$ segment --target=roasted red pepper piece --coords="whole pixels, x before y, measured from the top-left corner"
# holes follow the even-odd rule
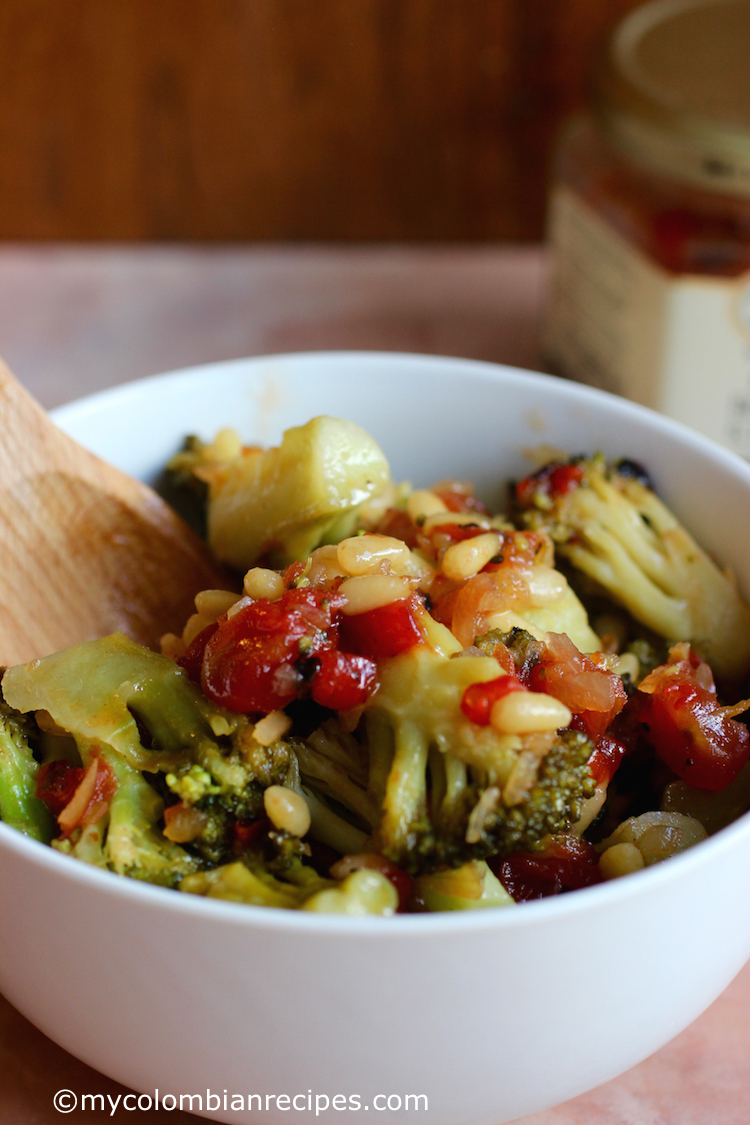
[[[330,649],[322,653],[319,658],[319,667],[311,681],[311,693],[314,701],[333,710],[344,711],[363,706],[374,692],[377,682],[377,668],[374,662],[366,657]]]
[[[308,661],[335,643],[337,630],[332,614],[343,602],[341,596],[331,592],[305,588],[290,589],[276,601],[261,599],[220,620],[217,629],[206,643],[201,672],[201,687],[210,699],[232,710],[244,712],[265,712],[283,708],[296,698],[306,682],[304,672],[295,666],[298,661]]]
[[[692,786],[718,792],[731,784],[750,757],[750,735],[745,725],[723,715],[714,696],[697,685],[674,680],[649,696],[640,696],[639,714],[646,740],[651,743],[659,757],[682,779]]]
[[[411,596],[363,613],[342,617],[341,623],[340,646],[344,652],[365,656],[375,660],[391,657],[407,651],[424,640],[423,632],[415,616],[421,605],[418,595]]]
[[[588,761],[589,768],[598,786],[609,783],[617,770],[626,752],[626,746],[622,742],[608,733],[601,736],[597,742],[595,748]]]
[[[71,800],[86,771],[82,768],[75,766],[67,760],[55,760],[42,765],[38,771],[36,783],[36,796],[44,802],[56,818]]]
[[[517,483],[515,487],[516,501],[523,507],[539,506],[539,502],[552,501],[569,493],[579,487],[584,477],[584,473],[580,466],[568,463],[550,462],[550,463]]]
[[[598,856],[593,846],[584,840],[572,834],[553,837],[545,850],[536,853],[516,852],[503,859],[495,857],[488,860],[489,865],[516,902],[535,900],[592,885],[602,881],[598,866]]]
[[[218,627],[217,623],[213,623],[202,630],[193,640],[184,653],[177,661],[178,665],[186,672],[191,681],[199,686],[201,681],[201,671],[205,649],[209,639],[216,631]]]
[[[718,702],[710,668],[683,642],[671,649],[668,663],[657,668],[642,681],[630,704],[640,721],[643,735],[661,759],[683,780],[698,788],[719,791],[731,784],[750,757],[750,733],[745,725],[724,713]]]
[[[266,817],[261,817],[253,821],[239,820],[234,824],[233,831],[234,838],[233,851],[237,855],[256,847],[265,841],[268,832],[272,827],[271,821]]]
[[[601,737],[627,702],[627,695],[620,677],[596,664],[592,658],[580,652],[565,634],[548,633],[538,662],[531,674],[530,683],[532,690],[545,691],[566,705],[578,718],[580,727],[595,741]]]

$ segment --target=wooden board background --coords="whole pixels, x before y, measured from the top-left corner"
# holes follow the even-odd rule
[[[0,239],[165,239],[245,240],[534,239],[542,234],[545,186],[551,142],[562,114],[581,103],[591,51],[609,26],[639,0],[0,0]]]

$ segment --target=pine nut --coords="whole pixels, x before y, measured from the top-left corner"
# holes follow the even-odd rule
[[[340,565],[338,561],[337,547],[333,545],[327,545],[316,549],[312,554],[306,573],[310,585],[315,587],[328,586],[336,578],[346,577],[346,573]]]
[[[566,706],[550,695],[526,691],[514,691],[501,698],[493,705],[490,715],[492,726],[501,733],[525,733],[554,730],[568,726],[572,719],[572,714]]]
[[[284,582],[282,576],[276,571],[260,567],[256,567],[248,570],[244,577],[243,588],[245,595],[256,600],[259,599],[278,600],[284,592]]]
[[[177,660],[184,655],[185,647],[182,638],[172,633],[166,633],[160,639],[160,646],[161,654],[168,657],[173,660]]]
[[[430,516],[439,513],[443,513],[448,511],[446,504],[434,493],[428,490],[417,490],[412,493],[407,501],[407,513],[414,522],[425,519]]]
[[[621,677],[628,675],[633,683],[637,683],[640,677],[640,662],[638,658],[634,653],[628,652],[618,655],[611,669],[611,670]]]
[[[559,572],[551,567],[544,565],[537,565],[528,569],[524,575],[529,595],[531,606],[540,607],[555,603],[565,595],[568,585],[566,578]]]
[[[357,576],[346,579],[339,588],[339,592],[347,598],[347,602],[342,608],[342,612],[347,615],[355,615],[378,608],[409,596],[415,587],[416,581],[405,577],[378,574]]]
[[[460,526],[473,525],[485,529],[489,529],[491,525],[488,519],[475,512],[446,512],[429,515],[424,521],[423,530],[428,533],[436,527],[447,525],[455,525]]]
[[[388,566],[397,573],[402,572],[409,563],[410,551],[404,542],[389,536],[373,534],[365,534],[345,539],[338,544],[337,559],[339,564],[345,572],[352,576],[357,576],[375,573],[389,573]]]
[[[210,623],[217,620],[221,616],[239,600],[239,596],[229,591],[213,589],[199,592],[195,598],[195,606],[198,613]]]
[[[263,795],[265,812],[276,828],[298,837],[304,836],[310,828],[311,820],[310,810],[304,797],[294,791],[279,785],[274,785],[266,788]]]
[[[644,858],[637,846],[627,841],[610,847],[602,854],[599,864],[600,871],[604,879],[608,880],[632,873],[643,868],[645,864]]]
[[[241,440],[236,431],[230,428],[224,428],[219,431],[211,444],[210,448],[213,459],[221,461],[228,460],[233,460],[239,457],[242,449]]]
[[[497,533],[492,532],[453,544],[446,550],[441,563],[441,571],[450,580],[458,582],[473,576],[479,572],[500,551],[500,539]]]
[[[209,625],[214,623],[199,613],[190,616],[183,629],[182,640],[186,650],[195,638]]]
[[[274,742],[283,737],[291,727],[292,721],[286,713],[280,710],[276,710],[269,713],[253,727],[253,736],[256,742],[263,746],[269,746]]]

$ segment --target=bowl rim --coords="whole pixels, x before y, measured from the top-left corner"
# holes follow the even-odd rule
[[[402,937],[465,933],[534,926],[551,917],[568,916],[649,893],[681,877],[686,870],[706,865],[750,836],[750,811],[700,844],[665,861],[625,877],[540,900],[523,903],[521,912],[500,907],[450,912],[401,915],[391,917],[332,915],[232,902],[179,892],[95,868],[65,855],[0,822],[0,850],[12,852],[33,865],[71,881],[152,909],[161,909],[236,926],[278,931],[347,934],[366,938],[374,934]],[[460,378],[470,376],[550,390],[582,405],[590,402],[645,425],[648,430],[668,434],[750,484],[750,465],[737,455],[687,427],[648,408],[593,387],[564,380],[554,376],[487,361],[416,353],[323,350],[252,356],[189,366],[130,381],[76,399],[49,412],[53,420],[64,428],[75,419],[95,411],[102,403],[118,405],[157,386],[204,379],[208,376],[235,373],[239,376],[248,369],[278,362],[302,366],[327,362],[337,366],[352,363],[406,364],[416,370],[440,369]]]
[[[732,451],[687,426],[652,409],[599,388],[545,373],[490,361],[413,352],[395,352],[367,350],[323,350],[317,351],[271,353],[216,361],[183,367],[142,377],[82,396],[50,410],[50,417],[64,429],[73,419],[94,411],[100,403],[125,404],[129,398],[138,396],[147,387],[161,387],[178,381],[196,381],[211,375],[240,374],[245,370],[270,364],[317,365],[322,362],[343,366],[350,363],[398,363],[418,370],[439,369],[461,377],[477,376],[491,382],[507,380],[512,384],[535,385],[540,389],[553,389],[584,405],[590,402],[606,406],[654,431],[659,431],[695,448],[730,471],[739,472],[750,486],[750,463]]]

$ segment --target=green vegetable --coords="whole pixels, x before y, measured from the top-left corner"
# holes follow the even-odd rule
[[[197,867],[197,861],[180,846],[167,840],[157,827],[165,809],[163,801],[143,776],[115,754],[104,751],[102,755],[114,771],[118,782],[118,787],[110,805],[105,855],[108,864],[116,873],[167,886],[174,886],[179,880]]]
[[[738,679],[750,669],[750,609],[744,604],[730,578],[721,571],[647,485],[624,467],[610,466],[600,456],[575,460],[583,475],[582,485],[559,497],[551,498],[541,489],[521,515],[527,527],[547,529],[557,543],[559,553],[627,609],[636,620],[671,641],[689,640],[720,678]]]
[[[305,558],[320,544],[337,542],[355,530],[358,508],[391,481],[387,461],[375,441],[355,424],[324,416],[286,431],[278,448],[246,450],[212,468],[201,461],[200,473],[209,483],[208,542],[217,558],[243,572],[263,556],[269,556],[272,565],[280,567]]]
[[[36,779],[39,767],[29,746],[30,724],[0,700],[0,820],[28,836],[45,843],[49,843],[54,833],[54,821],[43,802],[36,797]]]
[[[486,908],[490,907],[514,905],[514,900],[484,861],[473,860],[455,869],[444,870],[421,876],[415,882],[416,896],[420,898],[427,910],[435,912]]]
[[[346,738],[334,739],[329,724],[322,739],[315,735],[293,742],[303,779],[311,778],[357,824],[369,827],[377,850],[415,875],[444,866],[454,867],[491,854],[533,849],[545,835],[568,830],[579,818],[583,801],[594,793],[595,786],[587,765],[593,746],[581,732],[565,731],[540,743],[539,736],[501,735],[490,726],[482,727],[470,722],[459,709],[464,690],[471,684],[495,679],[503,673],[494,657],[444,658],[422,645],[380,664],[381,686],[366,708],[364,729],[369,758],[363,773],[360,757]],[[536,762],[532,773],[518,798],[518,772],[525,768],[529,754]]]
[[[83,642],[42,659],[8,669],[3,678],[3,692],[8,703],[22,713],[45,709],[59,727],[73,735],[83,753],[92,745],[106,745],[136,770],[157,771],[181,763],[186,755],[192,759],[217,742],[214,730],[230,733],[237,729],[241,718],[211,704],[174,662],[126,638],[123,634],[116,633],[101,640]]]
[[[73,736],[85,767],[94,748],[114,771],[119,787],[111,803],[104,858],[116,872],[171,885],[202,863],[218,864],[232,857],[231,827],[237,817],[251,819],[261,814],[263,787],[285,781],[292,755],[281,742],[265,749],[253,742],[249,720],[212,705],[171,660],[154,653],[117,633],[102,640],[82,643],[40,660],[7,670],[2,688],[20,711],[46,710],[55,723]],[[206,812],[204,828],[187,850],[166,839],[158,828],[170,790],[185,803]],[[159,774],[162,795],[146,780],[141,771]]]
[[[300,863],[291,877],[296,877],[294,882],[281,880],[265,870],[261,863],[251,858],[247,862],[237,861],[220,867],[210,872],[202,872],[187,876],[178,887],[183,892],[254,905],[297,909],[317,891],[332,886],[330,881],[321,879],[312,868],[303,868]]]

